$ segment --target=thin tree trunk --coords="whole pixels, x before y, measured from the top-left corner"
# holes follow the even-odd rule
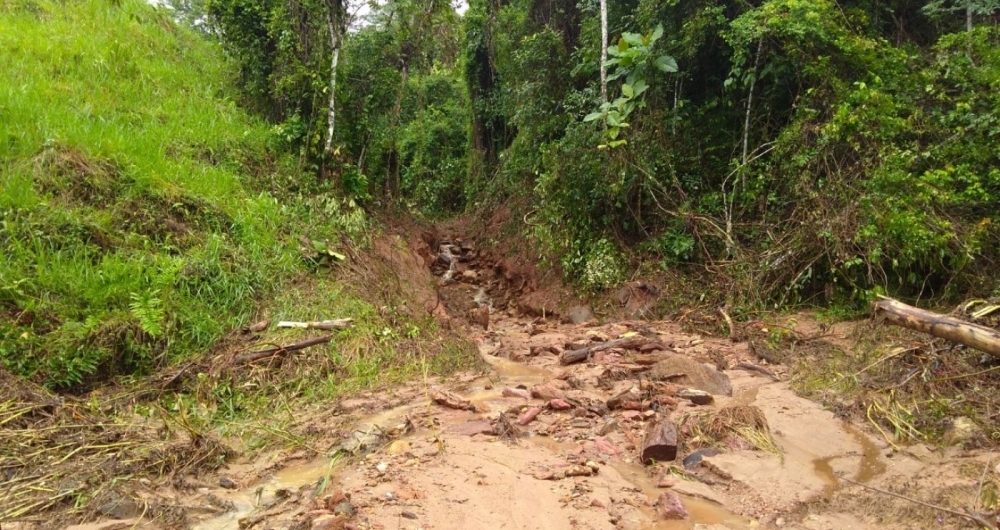
[[[600,70],[602,103],[608,103],[607,88],[607,69],[606,64],[608,57],[608,27],[607,0],[601,0],[600,4],[601,14],[601,31],[602,35],[601,58]]]
[[[742,150],[741,165],[747,165],[748,153],[749,130],[752,111],[752,105],[757,78],[757,74],[762,53],[763,37],[761,37],[758,43],[757,51],[753,67],[753,76],[749,90],[745,113],[745,118],[742,145]]]
[[[343,33],[343,25],[344,13],[342,0],[328,0],[327,21],[331,44],[331,70],[327,135],[323,154],[328,154],[332,151],[332,147],[335,127],[336,105],[336,80]]]

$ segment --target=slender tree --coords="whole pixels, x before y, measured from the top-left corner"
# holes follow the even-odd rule
[[[607,68],[606,63],[608,59],[608,23],[607,0],[600,0],[601,32],[602,37],[601,48],[601,61],[600,70],[602,103],[608,103],[607,90]]]
[[[344,35],[346,31],[346,13],[344,0],[325,0],[327,11],[326,16],[331,48],[331,61],[328,118],[328,127],[324,150],[324,154],[328,155],[332,151],[332,147],[335,127],[336,109],[336,83],[338,63]]]

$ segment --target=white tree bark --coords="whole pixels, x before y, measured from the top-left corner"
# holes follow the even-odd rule
[[[607,0],[600,0],[601,20],[601,26],[602,38],[600,71],[601,81],[601,89],[602,103],[608,103],[607,90],[607,69],[606,64],[608,56],[608,27]]]
[[[324,153],[329,154],[332,149],[335,126],[336,106],[336,77],[344,30],[344,6],[342,0],[327,0],[327,21],[331,44],[331,63],[327,136],[325,143]]]

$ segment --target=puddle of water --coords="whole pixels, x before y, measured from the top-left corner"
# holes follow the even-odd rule
[[[833,493],[839,489],[839,482],[837,478],[830,462],[835,459],[841,457],[837,456],[813,459],[812,462],[815,474],[823,480],[826,484],[821,495],[822,498],[829,498]]]
[[[855,439],[862,447],[862,460],[857,473],[854,478],[855,482],[865,483],[882,474],[886,471],[886,465],[881,456],[881,451],[870,438],[855,426],[845,422],[844,427]]]

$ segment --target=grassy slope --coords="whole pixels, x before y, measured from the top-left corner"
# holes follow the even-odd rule
[[[292,248],[281,242],[282,209],[271,197],[247,193],[236,162],[242,153],[263,151],[267,129],[244,114],[225,95],[223,62],[215,47],[172,24],[169,18],[139,1],[90,0],[74,2],[4,0],[0,7],[0,236],[6,259],[0,261],[0,359],[15,371],[56,386],[78,384],[89,377],[146,369],[165,357],[179,357],[207,345],[250,313],[254,295],[266,291],[268,279],[298,267]]]
[[[112,375],[142,373],[191,357],[249,318],[260,300],[277,319],[355,316],[359,325],[327,350],[340,386],[353,389],[385,381],[388,374],[415,373],[392,355],[400,343],[384,338],[412,336],[400,319],[384,315],[337,281],[308,273],[297,251],[298,236],[336,240],[342,232],[363,232],[367,222],[330,195],[307,196],[283,194],[280,200],[261,189],[280,189],[293,179],[303,179],[273,150],[268,128],[239,109],[229,97],[226,65],[217,48],[139,0],[0,0],[0,249],[0,361],[12,371],[52,387],[87,387]],[[270,302],[287,278],[305,286],[298,297],[287,295]],[[363,353],[345,358],[340,352],[347,346]],[[286,333],[266,338],[295,341]],[[379,332],[384,340],[369,339]]]

